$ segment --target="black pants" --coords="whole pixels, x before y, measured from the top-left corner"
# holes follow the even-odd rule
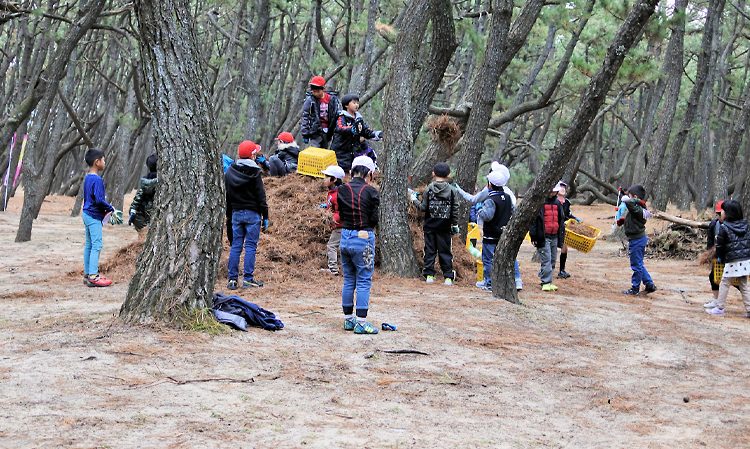
[[[423,276],[434,276],[436,272],[434,267],[436,255],[438,256],[441,269],[445,278],[455,279],[455,274],[452,267],[452,254],[451,247],[452,241],[450,233],[439,233],[431,231],[425,231],[424,236],[425,243],[424,250],[424,265]]]

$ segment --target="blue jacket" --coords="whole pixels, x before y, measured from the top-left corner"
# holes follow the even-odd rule
[[[247,332],[247,325],[261,327],[266,330],[278,330],[284,327],[283,323],[276,318],[275,314],[256,305],[243,300],[237,296],[230,296],[220,293],[213,294],[213,309],[215,317],[222,323],[231,325],[236,328]]]

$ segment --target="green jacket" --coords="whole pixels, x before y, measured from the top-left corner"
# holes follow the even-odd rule
[[[140,187],[131,204],[130,209],[135,212],[132,218],[132,221],[137,230],[139,230],[150,224],[151,214],[153,207],[157,184],[157,178],[145,178],[141,178]]]
[[[625,219],[624,227],[624,231],[628,239],[631,240],[638,239],[646,236],[646,232],[645,225],[647,220],[644,216],[644,207],[642,206],[643,202],[638,199],[628,199],[624,201],[628,210],[628,213]]]

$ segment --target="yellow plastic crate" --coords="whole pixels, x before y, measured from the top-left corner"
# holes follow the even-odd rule
[[[326,177],[322,173],[323,170],[332,165],[337,165],[337,159],[334,151],[324,149],[315,147],[309,147],[299,153],[297,173],[309,176],[320,178]]]
[[[719,284],[723,276],[725,265],[724,263],[718,263],[717,259],[713,259],[714,275],[714,279],[715,283]],[[732,284],[734,286],[739,286],[739,278],[734,278]]]
[[[469,249],[472,245],[472,240],[474,240],[474,245],[477,249],[481,249],[481,242],[482,238],[481,229],[476,223],[468,223],[468,230],[466,240],[466,248]]]
[[[590,252],[601,233],[601,230],[591,226],[583,225],[597,232],[595,238],[589,238],[580,234],[570,231],[567,227],[565,233],[564,244],[571,248],[575,249],[581,252],[586,253]],[[566,222],[566,224],[570,224],[573,220],[571,219]]]
[[[477,282],[479,282],[483,281],[483,264],[481,258],[476,260],[476,264],[477,262]]]

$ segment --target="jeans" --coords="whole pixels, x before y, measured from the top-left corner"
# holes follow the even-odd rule
[[[84,212],[81,214],[85,228],[84,264],[84,270],[86,275],[97,275],[100,255],[103,245],[103,226],[101,220],[94,219]]]
[[[339,269],[338,262],[338,255],[341,238],[342,228],[337,228],[332,230],[331,235],[327,244],[328,269],[332,272],[338,273]]]
[[[637,290],[640,288],[640,284],[643,283],[645,287],[654,284],[649,274],[643,264],[645,249],[648,239],[646,235],[640,238],[629,240],[629,249],[631,269],[633,270],[632,283],[633,288]]]
[[[483,274],[483,281],[485,282],[485,286],[490,287],[491,285],[491,275],[495,250],[498,243],[489,243],[486,241],[482,241],[482,252]]]
[[[250,210],[234,210],[232,216],[232,225],[233,237],[228,264],[228,276],[229,280],[238,280],[238,273],[240,256],[242,252],[244,243],[245,253],[243,271],[243,279],[251,282],[254,278],[257,245],[260,233],[261,221],[261,215],[257,212]]]
[[[557,256],[557,247],[558,239],[557,234],[554,235],[546,234],[545,243],[544,245],[537,248],[537,252],[539,253],[540,261],[540,265],[541,265],[539,274],[542,284],[547,284],[552,282],[554,268]]]
[[[342,229],[340,248],[343,275],[342,304],[345,314],[350,314],[354,303],[354,298],[356,290],[356,308],[358,317],[366,318],[369,307],[370,290],[374,268],[375,235],[373,231],[365,231]]]

